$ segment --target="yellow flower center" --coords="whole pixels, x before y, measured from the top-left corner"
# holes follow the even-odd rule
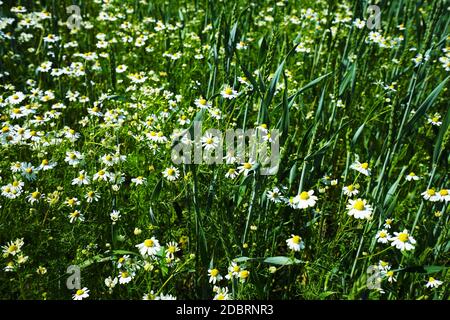
[[[301,191],[300,198],[302,200],[308,200],[310,197],[308,192],[304,191],[302,193]]]
[[[11,253],[17,251],[18,247],[14,244],[10,245],[8,248],[8,252]]]
[[[239,272],[240,271],[240,267],[236,265],[233,267],[233,272]]]
[[[366,169],[369,167],[368,163],[366,162],[361,164],[361,168]]]
[[[437,117],[433,117],[432,120],[432,122],[436,123],[439,122],[439,118]]]
[[[392,277],[394,274],[394,272],[393,271],[389,271],[386,273],[388,277]]]
[[[175,172],[175,170],[173,169],[168,169],[167,172],[168,177],[169,176],[173,176]]]
[[[431,196],[435,195],[435,190],[433,189],[428,189],[427,192],[428,195]]]
[[[385,221],[387,225],[390,225],[392,223],[392,219],[388,219]]]
[[[122,272],[121,275],[122,278],[128,278],[129,275],[128,272],[124,271],[126,272]]]
[[[379,237],[382,238],[386,238],[386,233],[383,231],[379,233]]]
[[[247,163],[249,162],[245,163],[244,163],[243,167],[247,170],[251,169],[252,166],[251,163]]]
[[[411,172],[410,171],[409,176],[415,176],[417,175],[413,172]]]
[[[363,201],[359,199],[357,200],[356,200],[353,206],[354,209],[361,211],[365,209],[365,206]]]
[[[77,210],[75,210],[72,214],[71,212],[71,216],[75,218],[79,216],[80,214],[81,213]]]
[[[217,300],[224,300],[225,298],[223,294],[218,294],[217,296]]]
[[[433,277],[429,277],[429,282],[433,283],[434,281],[435,283],[435,279]]]
[[[353,191],[354,190],[354,186],[352,184],[348,186],[347,187],[348,191]]]
[[[167,249],[169,253],[175,253],[176,249],[175,246],[168,246],[168,249]]]
[[[15,181],[11,184],[15,187],[18,187],[19,186],[19,182],[17,181]]]
[[[47,159],[43,159],[45,160],[42,160],[42,165],[44,165],[44,166],[49,164],[49,161]]]
[[[216,269],[212,269],[210,272],[210,273],[212,277],[216,277],[219,273],[220,272]]]
[[[207,103],[206,99],[203,99],[203,98],[199,100],[199,104],[204,105],[208,104]]]
[[[213,139],[212,138],[208,138],[206,141],[207,144],[212,144],[213,143]]]
[[[230,95],[231,95],[233,91],[232,90],[231,88],[226,88],[225,90],[225,94]]]
[[[439,191],[439,194],[442,196],[447,196],[449,194],[447,189],[443,189]]]
[[[402,242],[407,242],[409,238],[409,235],[406,233],[400,233],[398,236],[398,240]]]
[[[76,295],[78,295],[79,296],[84,294],[84,290],[80,289],[78,291],[77,289]]]
[[[41,194],[39,193],[41,192],[36,191],[32,193],[32,197],[35,199],[39,198]]]
[[[241,279],[245,279],[249,276],[249,272],[246,270],[244,270],[240,272],[240,277]]]
[[[118,262],[121,263],[123,263],[125,260],[126,259],[122,257],[120,258],[119,258]]]
[[[104,158],[108,161],[111,161],[112,160],[112,156],[108,155]]]
[[[154,245],[154,241],[152,239],[148,239],[144,241],[144,246],[147,247],[153,247]]]
[[[297,236],[293,236],[292,241],[293,243],[298,244],[299,244],[302,238],[301,237],[296,235]]]

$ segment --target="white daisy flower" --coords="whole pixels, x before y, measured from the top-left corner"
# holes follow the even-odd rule
[[[429,277],[429,279],[426,285],[424,285],[428,288],[437,288],[441,285],[442,285],[443,282],[436,279],[432,277]]]
[[[90,183],[90,179],[89,177],[84,170],[83,170],[79,172],[78,177],[74,178],[72,181],[72,185],[76,185],[80,186],[85,185],[89,185]]]
[[[378,231],[375,237],[376,238],[378,243],[388,243],[390,236],[387,230],[383,229],[383,230]]]
[[[231,87],[227,86],[221,92],[222,97],[228,99],[233,99],[237,97],[238,96],[238,92],[232,89]]]
[[[137,245],[136,246],[139,250],[142,256],[152,256],[156,255],[159,251],[160,250],[160,246],[159,241],[154,237],[149,238],[151,239],[146,239],[144,242]]]
[[[196,106],[202,109],[209,109],[212,105],[212,103],[207,101],[207,100],[202,97],[199,98],[194,101],[195,105]]]
[[[166,168],[163,172],[163,175],[166,179],[170,181],[174,181],[178,179],[180,175],[179,172],[179,170],[174,167],[168,167],[170,168]]]
[[[430,200],[428,201],[434,202],[439,201],[440,197],[439,194],[437,194],[433,188],[427,190],[422,193],[421,194],[425,200]]]
[[[247,176],[252,169],[252,168],[255,163],[251,158],[249,161],[250,162],[245,162],[241,164],[242,165],[238,167],[239,173],[244,173],[244,176]]]
[[[351,185],[345,186],[343,187],[343,191],[346,196],[353,196],[358,194],[359,192],[359,191],[353,184],[349,184]]]
[[[361,163],[359,161],[355,161],[350,167],[350,168],[355,170],[367,176],[370,176],[371,172],[371,168],[370,170],[369,165],[367,162]]]
[[[82,300],[89,297],[90,290],[88,288],[84,287],[84,288],[77,290],[75,294],[73,296],[73,300]]]
[[[77,221],[81,221],[81,222],[85,220],[83,215],[79,210],[75,210],[69,214],[68,217],[70,219],[70,223],[73,223]]]
[[[221,281],[223,278],[220,274],[218,269],[213,268],[208,270],[209,282],[210,283],[216,284],[216,282]]]
[[[304,191],[295,196],[293,199],[294,204],[296,209],[304,209],[310,207],[314,207],[318,198],[312,194],[314,194],[314,190],[308,190],[310,191]]]
[[[288,248],[294,251],[299,251],[303,249],[304,249],[305,246],[303,241],[301,237],[297,235],[293,235],[292,233],[291,238],[287,239],[286,241]]]
[[[408,181],[416,181],[420,179],[421,178],[414,173],[415,172],[411,172],[407,175],[406,175],[405,179]]]
[[[122,271],[119,276],[119,283],[121,284],[125,284],[129,283],[132,279],[133,278],[133,274],[128,272],[129,271]]]
[[[441,189],[438,194],[438,197],[439,201],[443,201],[447,202],[450,201],[450,198],[449,189]]]
[[[417,241],[412,237],[411,237],[406,229],[402,232],[394,232],[394,236],[388,239],[391,241],[391,245],[394,246],[402,251],[406,250],[407,251],[415,249],[414,245]]]
[[[212,134],[208,132],[206,135],[201,138],[201,142],[206,151],[213,150],[219,145],[219,139],[217,136],[213,136]]]
[[[225,175],[226,178],[233,179],[237,177],[238,176],[238,172],[234,168],[230,168]]]
[[[349,209],[348,215],[353,216],[357,219],[369,219],[371,216],[372,210],[373,210],[371,205],[367,204],[366,200],[358,198],[359,199],[355,200],[349,199],[349,203],[347,206],[348,211]]]

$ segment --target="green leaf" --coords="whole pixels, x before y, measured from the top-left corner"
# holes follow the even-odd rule
[[[446,83],[450,78],[450,76],[449,76],[441,82],[430,94],[424,101],[416,111],[414,115],[407,123],[405,127],[405,129],[401,136],[403,136],[411,130],[415,124],[428,110],[433,104],[436,99],[444,87]]]
[[[275,256],[273,257],[269,257],[264,259],[263,262],[265,263],[279,265],[289,265],[302,263],[303,261],[297,259],[284,256]]]

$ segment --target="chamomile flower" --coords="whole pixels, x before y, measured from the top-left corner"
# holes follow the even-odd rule
[[[215,292],[215,296],[214,296],[213,300],[231,300],[231,297],[229,293],[228,292],[228,288],[226,287],[223,288],[219,287],[215,287],[213,291]]]
[[[414,245],[416,241],[413,237],[409,235],[408,231],[406,229],[401,232],[394,232],[394,236],[389,238],[389,241],[391,241],[391,245],[394,246],[402,251],[406,250],[407,251],[415,249]]]
[[[90,179],[89,177],[84,170],[83,170],[79,172],[77,177],[72,180],[72,185],[76,185],[80,186],[85,185],[89,185],[90,183]]]
[[[195,106],[196,106],[202,109],[209,109],[212,105],[212,103],[207,101],[207,100],[202,97],[201,97],[195,100]]]
[[[121,269],[129,260],[130,256],[128,255],[123,255],[125,256],[121,256],[117,261],[117,268]]]
[[[387,218],[385,221],[384,227],[387,229],[390,229],[392,224],[394,220],[393,218]]]
[[[86,287],[83,288],[78,290],[77,290],[73,296],[73,300],[82,300],[89,297],[90,290]]]
[[[85,220],[83,214],[78,210],[74,210],[73,212],[69,213],[68,218],[70,219],[70,223],[73,223],[77,221],[81,221],[81,222]]]
[[[233,179],[237,177],[238,175],[238,173],[236,169],[232,168],[230,168],[225,175],[226,178]]]
[[[37,190],[31,193],[27,196],[27,199],[30,204],[38,203],[41,199],[45,197],[43,194],[42,194]]]
[[[267,191],[267,198],[271,201],[275,203],[279,203],[283,201],[283,198],[280,191],[278,187],[275,187],[271,190]]]
[[[239,93],[231,88],[232,87],[226,86],[221,92],[222,97],[226,99],[233,99],[237,97]]]
[[[349,184],[351,185],[345,186],[343,188],[343,193],[347,196],[353,196],[358,194],[359,192],[359,190],[353,184]]]
[[[100,198],[100,196],[98,192],[92,191],[88,191],[85,195],[86,201],[89,203],[93,203],[91,202],[95,201],[97,202]]]
[[[357,219],[369,219],[371,216],[373,210],[371,205],[367,204],[367,200],[359,198],[356,200],[349,199],[349,203],[347,206],[348,211],[349,209],[348,215],[351,216],[355,217]]]
[[[428,123],[433,125],[436,126],[440,126],[442,125],[442,121],[440,121],[441,116],[439,114],[435,114],[433,117],[429,117],[428,119]]]
[[[166,179],[170,181],[174,181],[178,179],[180,175],[179,172],[179,170],[174,167],[168,167],[170,168],[166,168],[163,172],[163,175]]]
[[[5,257],[7,257],[10,255],[14,256],[22,251],[21,250],[21,249],[24,244],[23,238],[19,238],[14,241],[11,241],[6,244],[7,245],[2,246],[3,252]]]
[[[218,282],[222,280],[223,278],[220,274],[218,269],[214,268],[208,270],[209,282],[210,283],[216,284],[216,282]]]
[[[243,173],[245,177],[246,176],[247,176],[252,169],[252,168],[255,163],[251,158],[248,162],[245,162],[238,166],[239,173]]]
[[[383,229],[383,230],[378,231],[375,237],[376,238],[378,243],[388,243],[390,236],[387,230]]]
[[[180,248],[179,248],[177,243],[172,241],[166,244],[166,258],[172,260],[176,257],[174,256],[176,252],[180,251]]]
[[[229,281],[232,277],[239,277],[239,273],[241,270],[240,266],[235,262],[233,261],[228,268],[228,273],[226,276],[226,277]]]
[[[56,167],[57,163],[58,162],[53,162],[46,159],[43,159],[40,166],[39,165],[38,170],[40,170],[45,171],[50,170]]]
[[[444,201],[446,202],[450,201],[450,193],[449,195],[450,190],[448,189],[441,189],[438,193],[438,197],[439,201],[444,202]]]
[[[121,217],[120,211],[116,210],[113,210],[110,214],[110,218],[113,222],[114,223],[118,221]]]
[[[427,200],[433,202],[439,201],[440,197],[439,198],[439,194],[437,194],[433,188],[427,190],[422,193],[421,194],[425,200]]]
[[[310,191],[303,191],[296,195],[293,200],[295,205],[296,210],[297,209],[304,209],[310,207],[314,207],[318,198],[316,197],[318,196],[314,196],[314,191],[312,190],[308,190]]]
[[[207,151],[216,149],[219,144],[219,138],[216,136],[214,136],[209,132],[201,138],[201,141],[202,145],[205,149]]]
[[[299,251],[303,249],[304,249],[305,245],[300,236],[292,234],[291,236],[292,237],[286,240],[286,241],[288,248],[294,251]]]
[[[129,283],[132,279],[133,278],[133,274],[127,271],[121,271],[119,275],[119,283],[121,284],[125,284]]]
[[[361,163],[359,161],[355,161],[350,167],[350,168],[355,170],[367,176],[370,176],[371,172],[371,168],[370,170],[369,165],[367,162]]]
[[[425,287],[430,288],[437,288],[441,285],[442,285],[443,282],[436,279],[432,277],[429,277],[429,279],[425,286]]]
[[[394,271],[390,270],[386,272],[385,275],[387,277],[387,281],[391,283],[397,281],[397,278],[395,276]]]
[[[411,172],[407,175],[406,175],[405,179],[408,181],[416,181],[420,179],[421,178],[414,173],[415,172]]]
[[[137,245],[136,246],[139,250],[142,256],[146,257],[147,256],[153,256],[157,254],[161,248],[159,242],[155,237],[151,237],[150,239],[146,239],[144,242]]]
[[[132,180],[131,181],[134,185],[139,186],[137,185],[142,185],[146,183],[146,178],[142,177],[143,176],[139,176],[135,178],[130,179]]]

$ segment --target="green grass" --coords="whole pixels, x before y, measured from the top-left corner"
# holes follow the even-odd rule
[[[377,1],[381,11],[380,42],[370,40],[376,30],[356,27],[353,21],[366,18],[367,1],[279,1],[149,1],[111,0],[107,6],[97,1],[4,1],[0,8],[0,186],[6,186],[16,180],[25,182],[18,196],[12,199],[7,191],[0,195],[0,246],[23,237],[24,243],[17,255],[6,253],[0,259],[0,299],[70,299],[76,290],[66,289],[66,269],[71,265],[81,266],[81,285],[90,289],[90,299],[141,299],[145,293],[170,294],[180,299],[212,299],[215,295],[207,270],[216,267],[224,278],[219,284],[235,299],[449,299],[450,236],[448,202],[424,200],[421,193],[433,187],[437,191],[449,188],[450,111],[448,102],[449,74],[443,65],[450,52],[448,1]],[[176,129],[193,129],[194,120],[202,121],[203,129],[255,128],[262,124],[281,132],[279,170],[275,175],[263,176],[256,165],[249,175],[228,179],[224,174],[240,165],[173,164],[171,133]],[[414,250],[402,251],[389,244],[377,243],[375,236],[387,219],[394,219],[390,234],[407,229],[416,241]],[[267,192],[278,186],[288,198],[312,189],[318,198],[315,206],[300,210],[270,200]],[[385,275],[380,282],[384,293],[368,288],[369,266],[378,265],[381,260],[389,263],[397,281],[390,283]],[[13,162],[30,163],[37,169],[44,159],[58,163],[52,170],[39,170],[34,181],[10,169]],[[348,200],[362,198],[374,208],[370,220],[348,216]],[[136,245],[154,236],[164,248],[152,259],[142,257]],[[82,18],[81,29],[72,31],[64,24],[69,17],[65,6],[80,5]],[[251,273],[245,281],[224,279],[232,260]],[[134,275],[131,282],[108,289],[103,280],[116,277],[126,270]],[[195,106],[195,100],[203,96],[222,115],[219,119]],[[292,234],[301,236],[306,248],[295,253],[285,244]],[[79,151],[85,158],[75,167],[64,161],[68,151]],[[93,175],[106,168],[116,176],[111,182],[93,181]],[[357,160],[368,163],[372,175],[366,176],[350,167]],[[83,169],[90,178],[90,185],[77,186],[71,183]],[[171,261],[166,261],[167,242],[175,241],[180,249]],[[163,171],[175,165],[181,176],[173,182],[163,177]],[[127,159],[108,166],[100,158],[118,153]],[[240,93],[236,99],[224,99],[220,92],[229,85]],[[149,137],[151,131],[162,132],[168,142],[155,143]],[[346,196],[342,188],[351,184],[359,188],[358,196]],[[71,223],[68,215],[77,208],[86,220]],[[129,76],[140,72],[148,79],[134,85]],[[443,282],[438,288],[425,288],[430,276]],[[31,203],[26,198],[36,190],[43,195],[39,202]],[[97,191],[100,201],[87,202],[86,192]],[[45,60],[53,62],[48,72],[36,70]],[[118,209],[122,217],[113,224],[109,214]],[[130,255],[128,263],[118,269],[117,262],[124,255]],[[27,13],[11,13],[11,7],[26,6]],[[147,183],[138,186],[130,180],[142,175]],[[26,95],[17,105],[12,100],[17,91]],[[50,19],[39,18],[31,12],[50,12]],[[65,199],[76,197],[80,203],[70,208]],[[61,38],[52,44],[44,39],[51,33]],[[405,180],[410,171],[421,177],[416,181]],[[78,55],[90,52],[98,55],[91,60]],[[135,45],[140,35],[145,37],[144,46]],[[65,68],[67,72],[58,76],[50,72]],[[81,136],[71,141],[70,128]],[[128,66],[124,73],[115,70],[120,64]],[[442,122],[439,126],[428,123],[433,117]],[[77,61],[79,74],[68,68]],[[180,124],[179,119],[184,115],[191,123]],[[27,28],[27,17],[38,24]],[[413,61],[419,53],[424,57],[418,64]],[[48,89],[55,97],[45,102]],[[70,101],[68,91],[80,94]],[[37,272],[39,266],[47,268],[45,275]],[[63,103],[65,109],[54,109],[56,103]],[[248,48],[236,49],[241,40]],[[114,21],[99,20],[106,14]],[[182,54],[176,60],[166,55]],[[246,77],[247,85],[237,78]],[[10,262],[12,271],[4,271]]]

